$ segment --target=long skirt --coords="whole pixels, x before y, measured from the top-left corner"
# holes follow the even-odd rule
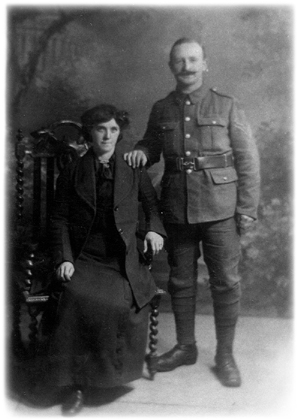
[[[125,384],[141,377],[146,349],[148,324],[148,305],[140,310],[136,307],[128,280],[116,266],[104,264],[98,261],[92,260],[86,255],[81,255],[75,263],[75,272],[70,282],[66,283],[64,290],[60,296],[53,331],[51,336],[48,355],[47,378],[53,386],[72,386],[108,388]]]

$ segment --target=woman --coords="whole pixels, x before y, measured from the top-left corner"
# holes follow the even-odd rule
[[[137,246],[138,201],[141,200],[146,217],[147,232],[144,243],[144,253],[150,246],[154,255],[162,249],[165,232],[160,221],[155,191],[145,170],[131,168],[125,163],[117,145],[122,136],[122,132],[129,124],[127,113],[117,110],[114,106],[103,104],[88,110],[82,115],[83,133],[92,146],[84,156],[67,166],[58,178],[54,211],[51,220],[51,229],[57,278],[65,285],[59,301],[54,329],[50,339],[49,356],[50,365],[46,375],[51,384],[68,390],[67,398],[61,407],[64,415],[74,415],[82,409],[85,391],[91,388],[108,388],[121,385],[141,377],[147,339],[148,305],[155,292],[155,285],[147,266],[140,264]]]

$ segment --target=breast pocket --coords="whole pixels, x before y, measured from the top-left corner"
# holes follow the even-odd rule
[[[203,149],[206,151],[213,151],[221,153],[224,149],[228,149],[230,146],[230,141],[228,135],[227,124],[227,120],[219,116],[211,116],[207,117],[199,116],[197,118],[197,126],[202,143]]]
[[[179,126],[179,122],[175,121],[166,121],[158,124],[158,131],[160,139],[162,140],[163,146],[164,155],[176,154],[180,154],[180,145]]]

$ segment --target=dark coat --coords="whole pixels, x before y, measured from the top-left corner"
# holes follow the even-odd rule
[[[219,93],[216,89],[208,89],[204,86],[188,95],[184,95],[174,91],[165,98],[155,103],[152,109],[144,139],[137,143],[135,148],[143,150],[146,154],[151,165],[159,160],[162,153],[165,159],[188,156],[193,157],[211,155],[221,155],[231,151],[234,158],[234,166],[206,169],[189,173],[169,170],[166,166],[161,185],[162,209],[166,221],[176,223],[199,223],[225,219],[232,216],[236,213],[250,216],[256,219],[259,196],[259,158],[257,148],[244,114],[237,102],[233,97]]]
[[[164,236],[165,232],[159,217],[156,194],[146,171],[139,169],[133,169],[126,164],[121,151],[116,147],[116,154],[114,184],[114,216],[117,229],[126,246],[125,270],[138,307],[144,307],[155,294],[155,284],[147,266],[142,265],[139,261],[139,253],[137,247],[137,235],[139,220],[138,214],[139,208],[139,199],[141,200],[147,221],[147,231],[154,231]],[[66,260],[74,263],[82,251],[87,240],[96,215],[96,189],[93,151],[90,149],[85,155],[65,168],[58,178],[56,191],[55,206],[51,219],[51,235],[54,259],[56,266]]]

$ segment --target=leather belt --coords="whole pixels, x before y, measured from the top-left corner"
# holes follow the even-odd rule
[[[166,162],[166,170],[175,171],[185,171],[183,170],[197,171],[205,169],[216,168],[225,168],[233,165],[233,157],[231,152],[226,154],[218,155],[211,155],[201,156],[193,158],[191,157],[187,157],[167,158],[165,162]]]

